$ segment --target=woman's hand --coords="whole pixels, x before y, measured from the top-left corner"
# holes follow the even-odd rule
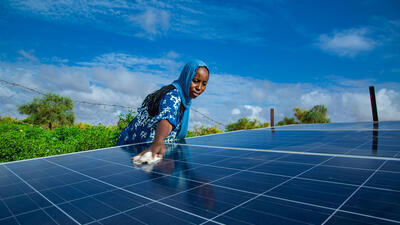
[[[166,151],[166,147],[165,146],[164,141],[154,141],[150,147],[148,149],[141,153],[142,154],[143,152],[143,154],[149,151],[153,152],[152,153],[152,157],[158,156],[158,157],[162,158]]]
[[[153,142],[151,146],[142,152],[137,155],[137,156],[141,156],[148,152],[152,152],[152,158],[156,157],[162,158],[165,152],[166,152],[166,148],[164,142],[162,141],[156,141],[158,142]],[[136,161],[139,162],[140,160],[140,158],[137,158]],[[134,159],[136,156],[132,158],[132,160],[136,160]]]
[[[164,142],[165,138],[169,135],[172,129],[172,125],[168,122],[170,121],[163,119],[165,120],[161,120],[157,128],[154,140],[153,141],[151,146],[144,151],[137,155],[141,156],[147,152],[151,151],[152,153],[152,157],[158,156],[158,157],[162,158],[166,151],[166,148]],[[134,158],[131,159],[134,160]]]

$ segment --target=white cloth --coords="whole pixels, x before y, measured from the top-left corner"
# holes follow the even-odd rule
[[[152,157],[152,152],[148,152],[140,156],[136,156],[133,158],[133,162],[136,164],[143,164],[147,163],[148,164],[152,164],[157,162],[161,160],[161,157],[156,156]]]

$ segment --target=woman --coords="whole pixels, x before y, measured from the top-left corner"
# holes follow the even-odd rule
[[[209,77],[209,71],[206,64],[199,60],[193,60],[185,65],[178,79],[174,81],[171,85],[165,86],[153,93],[147,96],[138,110],[138,114],[134,119],[121,133],[116,144],[119,145],[146,142],[152,142],[151,146],[138,155],[142,155],[151,150],[152,156],[163,157],[166,150],[164,142],[172,142],[176,139],[181,139],[185,138],[187,132],[188,126],[190,108],[192,99],[197,97],[203,93],[206,87]]]

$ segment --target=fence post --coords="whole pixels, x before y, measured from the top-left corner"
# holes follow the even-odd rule
[[[271,108],[270,111],[270,125],[273,129],[274,125],[274,108]]]

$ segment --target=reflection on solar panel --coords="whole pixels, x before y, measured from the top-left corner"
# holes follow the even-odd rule
[[[374,127],[371,123],[353,123],[291,126],[269,129],[247,130],[187,139],[184,143],[169,145],[165,158],[156,165],[134,166],[129,158],[146,148],[146,144],[119,147],[24,161],[0,164],[0,224],[228,224],[400,224],[400,122],[386,122]]]

